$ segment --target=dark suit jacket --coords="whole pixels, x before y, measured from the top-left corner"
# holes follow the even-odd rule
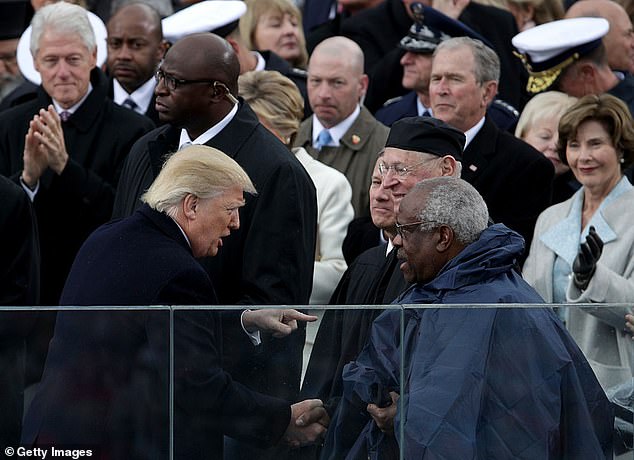
[[[630,74],[626,74],[623,80],[620,80],[618,85],[606,92],[620,99],[629,107],[630,113],[634,114],[634,76]]]
[[[41,302],[46,305],[56,305],[68,271],[78,249],[87,236],[97,227],[108,220],[111,214],[115,189],[124,159],[135,140],[153,127],[151,121],[127,109],[118,106],[107,98],[107,80],[100,70],[94,69],[91,76],[93,90],[85,101],[63,126],[65,143],[69,156],[69,161],[62,174],[58,176],[49,169],[41,178],[39,191],[35,198],[34,206],[39,228],[42,260],[42,279]],[[0,114],[0,174],[11,177],[17,183],[23,167],[23,154],[25,137],[29,123],[40,108],[45,108],[53,102],[40,86],[37,98]]]
[[[554,170],[551,162],[531,146],[506,132],[502,131],[487,117],[482,128],[464,151],[461,177],[475,187],[483,197],[488,207],[490,218],[497,223],[503,223],[523,236],[526,242],[525,256],[530,245],[536,220],[540,213],[551,204]]]
[[[7,178],[0,176],[0,195],[2,202],[0,209],[0,306],[22,306],[37,305],[39,286],[37,232],[30,202],[25,192]],[[3,311],[0,315],[0,398],[0,448],[7,446],[14,446],[19,443],[22,420],[23,397],[25,370],[24,364],[25,354],[25,339],[35,319],[33,312]]]
[[[247,204],[240,212],[241,228],[223,240],[223,247],[218,256],[204,261],[204,265],[217,287],[220,304],[271,305],[307,305],[311,291],[315,249],[317,212],[315,189],[308,175],[297,159],[262,125],[248,105],[240,102],[239,110],[230,123],[206,144],[224,152],[238,162],[247,172],[259,194],[247,197]],[[239,380],[263,392],[294,399],[298,391],[303,343],[303,333],[298,333],[281,340],[265,337],[260,347],[238,347],[234,343],[242,343],[243,332],[238,328],[226,327],[225,332],[225,344],[232,344],[227,360],[228,370]],[[139,197],[149,186],[159,171],[165,157],[178,147],[180,130],[167,125],[150,132],[135,144],[123,170],[115,202],[114,217],[129,215],[140,204]]]
[[[101,458],[132,458],[168,459],[170,356],[170,312],[164,309],[60,311],[42,382],[25,420],[23,442],[28,444],[81,445],[99,449]],[[211,305],[217,301],[209,276],[194,257],[181,231],[170,217],[144,206],[131,217],[104,225],[90,236],[78,254],[63,292],[61,305]],[[220,314],[209,309],[174,310],[173,326],[174,340],[174,459],[222,459],[222,433],[260,444],[270,444],[278,441],[288,425],[290,410],[287,402],[254,393],[232,380],[222,369]]]

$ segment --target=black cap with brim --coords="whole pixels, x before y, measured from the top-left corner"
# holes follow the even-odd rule
[[[399,44],[400,48],[414,53],[423,54],[429,54],[433,53],[439,43],[450,38],[466,36],[474,39],[478,39],[488,46],[492,47],[488,41],[475,31],[462,23],[432,8],[419,3],[413,3],[410,7],[414,17],[414,24],[411,26],[407,36],[403,37]]]
[[[465,136],[462,132],[440,120],[430,117],[408,117],[400,120],[394,123],[391,128],[385,146],[405,150],[433,154],[441,157],[449,154],[459,161],[462,159],[462,154],[466,140]]]

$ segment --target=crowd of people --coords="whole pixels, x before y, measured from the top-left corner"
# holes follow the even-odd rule
[[[626,5],[613,0],[476,1],[472,0],[231,0],[37,1],[0,1],[0,266],[0,305],[37,308],[3,311],[0,346],[0,447],[87,448],[103,459],[301,459],[626,458],[634,449],[634,232],[628,212],[634,188],[634,28]]]

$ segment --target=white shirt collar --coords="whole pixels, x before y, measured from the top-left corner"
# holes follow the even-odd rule
[[[332,142],[326,145],[330,146],[337,147],[340,145],[340,139],[344,136],[351,126],[356,120],[360,113],[360,107],[357,103],[357,106],[351,115],[350,115],[338,124],[328,129],[332,138]],[[313,127],[312,136],[313,144],[316,142],[319,135],[325,128],[320,122],[317,117],[313,113]]]
[[[115,78],[113,81],[113,97],[115,104],[122,105],[125,100],[129,97],[137,104],[135,111],[143,115],[147,112],[148,109],[153,96],[156,83],[155,79],[152,77],[140,87],[132,93],[128,93]]]
[[[181,130],[179,144],[179,150],[185,143],[200,145],[204,144],[214,137],[226,127],[234,117],[238,110],[238,104],[236,104],[228,114],[218,123],[210,128],[195,139],[191,140],[185,128]]]
[[[91,92],[93,88],[91,83],[89,83],[88,89],[85,95],[74,105],[67,109],[62,108],[60,104],[56,100],[52,100],[55,109],[58,114],[64,111],[68,112],[72,114],[79,108],[86,99]]]
[[[464,146],[465,150],[469,144],[474,138],[478,133],[484,124],[485,120],[484,116],[478,123],[464,133],[466,138],[465,147]]]
[[[418,116],[422,116],[425,111],[426,111],[431,115],[429,116],[433,116],[433,113],[431,107],[429,108],[425,107],[422,103],[419,97],[416,98],[417,106],[417,110]]]
[[[394,246],[391,239],[388,239],[387,242],[386,253],[386,257],[391,252],[394,247]],[[381,232],[381,238],[383,241],[384,237],[383,231],[381,231]]]
[[[265,70],[266,62],[264,58],[259,52],[253,51],[253,53],[256,57],[257,59],[257,63],[255,69],[252,70],[256,71],[260,71]]]

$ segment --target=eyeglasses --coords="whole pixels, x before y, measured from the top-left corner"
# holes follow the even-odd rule
[[[382,162],[378,164],[378,169],[381,176],[386,176],[389,172],[391,170],[400,177],[403,177],[410,174],[419,166],[428,162],[435,160],[437,158],[429,158],[418,163],[411,165],[406,165],[398,164],[388,165]]]
[[[397,234],[403,239],[405,233],[411,233],[415,230],[407,230],[412,227],[419,226],[425,224],[441,224],[440,222],[432,221],[417,221],[413,222],[404,224],[399,224],[397,221],[395,224]]]
[[[178,79],[171,75],[166,73],[160,69],[158,69],[155,74],[155,79],[158,84],[162,78],[166,87],[171,91],[175,91],[179,85],[185,85],[190,84],[203,83],[212,84],[216,82],[215,80],[194,80]]]
[[[171,75],[166,73],[162,70],[158,69],[155,74],[155,79],[158,84],[162,79],[166,87],[169,91],[174,91],[181,85],[204,83],[213,85],[214,89],[220,88],[228,99],[234,104],[238,104],[240,102],[231,93],[228,87],[222,82],[215,80],[194,80],[178,79]]]

